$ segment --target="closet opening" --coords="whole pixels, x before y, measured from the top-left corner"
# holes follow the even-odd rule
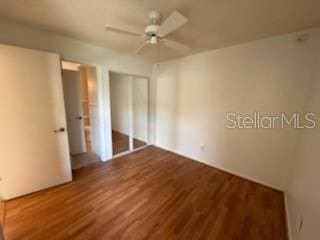
[[[136,76],[128,74],[113,72],[109,72],[110,90],[111,119],[112,133],[112,142],[113,156],[117,156],[125,154],[144,147],[148,144],[149,138],[148,134],[149,124],[149,87],[148,78],[140,76]]]

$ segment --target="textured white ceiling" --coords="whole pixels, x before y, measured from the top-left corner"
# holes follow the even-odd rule
[[[111,25],[142,32],[148,23],[147,12],[152,9],[160,11],[164,18],[170,14],[173,10],[177,10],[188,18],[189,22],[167,37],[193,47],[193,52],[198,52],[209,49],[215,49],[288,32],[292,32],[319,25],[320,21],[320,0],[315,0],[0,0],[0,17],[27,23],[46,30],[62,34],[127,53],[133,53],[143,40],[138,38],[105,31],[105,25]],[[164,60],[187,55],[170,48],[160,47],[160,59]],[[140,54],[151,60],[156,60],[156,49],[151,47],[145,50]]]

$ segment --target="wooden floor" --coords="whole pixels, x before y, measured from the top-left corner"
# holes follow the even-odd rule
[[[129,151],[129,136],[113,130],[112,132],[113,150],[113,155],[124,152]],[[135,149],[143,146],[147,144],[146,143],[137,139],[133,139],[133,148]]]
[[[4,201],[3,202],[0,198],[0,224],[1,230],[4,223],[5,210],[5,206]],[[0,235],[1,237],[1,233]]]
[[[85,153],[75,154],[71,155],[71,165],[73,170],[78,169],[91,164],[95,162],[99,162],[100,161],[100,157],[96,154],[93,152],[83,152]]]
[[[172,239],[190,240],[194,239],[209,240],[287,240],[286,234],[284,204],[283,194],[277,191],[226,173],[155,147],[148,147],[134,153],[103,163],[95,163],[74,172],[74,182],[62,186],[10,201],[6,203],[5,233],[8,240],[42,240],[73,239],[80,240],[103,239],[123,239],[128,240],[159,239],[163,240]]]

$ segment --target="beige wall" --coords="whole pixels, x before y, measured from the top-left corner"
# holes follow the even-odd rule
[[[287,201],[289,213],[289,218],[292,240],[307,240],[318,239],[320,235],[319,223],[320,221],[320,190],[319,186],[320,180],[320,162],[319,158],[320,154],[320,127],[319,123],[320,113],[320,47],[314,52],[317,52],[319,57],[315,70],[313,73],[312,81],[308,95],[308,102],[305,110],[309,112],[313,112],[317,113],[318,125],[316,129],[305,131],[302,136],[297,159],[289,180],[289,184],[287,196]],[[296,231],[299,224],[299,214],[302,218],[303,226],[300,232]],[[320,43],[320,37],[318,37],[316,42]]]
[[[300,132],[292,129],[255,130],[227,129],[225,115],[231,111],[247,114],[257,111],[267,114],[279,114],[283,112],[290,113],[303,111],[315,57],[314,50],[317,46],[313,36],[319,36],[319,31],[310,31],[311,37],[310,41],[301,46],[294,41],[295,34],[289,34],[204,53],[160,64],[156,83],[156,144],[162,147],[190,157],[214,166],[274,187],[282,190],[286,189],[288,177],[296,155],[296,149]]]

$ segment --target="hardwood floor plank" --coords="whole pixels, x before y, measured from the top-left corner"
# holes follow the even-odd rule
[[[3,239],[3,230],[5,223],[5,200],[4,202],[1,198],[0,200],[0,239]]]
[[[25,239],[40,240],[83,239],[90,240],[111,239],[142,240],[154,239],[237,240],[268,240],[272,239],[287,240],[283,193],[191,160],[156,147],[152,146],[122,157],[103,163],[95,163],[74,171],[74,182],[6,202],[6,223],[5,234],[7,240]]]

